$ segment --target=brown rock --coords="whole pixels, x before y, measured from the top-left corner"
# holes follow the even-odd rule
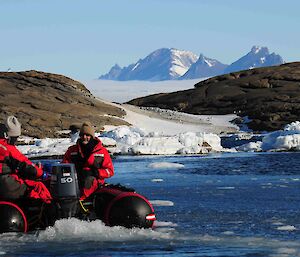
[[[57,137],[59,131],[68,129],[73,124],[80,124],[84,121],[90,121],[94,126],[100,130],[105,125],[122,125],[127,123],[120,119],[125,113],[122,109],[109,105],[98,100],[88,91],[84,85],[76,81],[61,75],[47,73],[36,71],[28,71],[24,72],[0,72],[0,109],[1,107],[0,119],[3,121],[7,115],[14,115],[19,119],[22,124],[22,134],[41,138],[46,137]]]

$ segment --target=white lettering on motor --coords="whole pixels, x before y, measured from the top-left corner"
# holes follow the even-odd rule
[[[61,178],[61,182],[62,184],[67,183],[72,183],[73,179],[72,177],[67,177],[69,178]]]

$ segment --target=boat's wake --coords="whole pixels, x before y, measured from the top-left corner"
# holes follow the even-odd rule
[[[44,230],[26,234],[20,233],[7,233],[0,235],[0,255],[5,255],[13,250],[16,254],[16,248],[26,252],[26,249],[32,249],[32,243],[39,243],[39,249],[48,252],[57,251],[61,252],[75,250],[80,244],[79,252],[93,248],[99,249],[99,247],[107,249],[113,244],[115,248],[117,243],[125,247],[141,245],[144,247],[152,247],[155,245],[167,245],[172,244],[181,245],[181,247],[202,247],[206,248],[212,246],[219,247],[226,246],[230,252],[230,245],[242,249],[246,248],[250,251],[266,249],[266,252],[272,256],[287,256],[291,254],[298,256],[300,249],[298,243],[289,241],[281,241],[269,238],[251,237],[241,237],[232,233],[225,233],[219,236],[201,235],[194,235],[177,232],[177,225],[171,222],[156,221],[155,229],[145,229],[135,228],[129,229],[117,226],[113,227],[107,227],[101,220],[91,221],[84,221],[74,218],[69,218],[56,221],[55,225]]]
[[[133,228],[131,229],[119,226],[110,227],[105,225],[101,220],[89,221],[85,221],[74,218],[57,220],[54,225],[43,230],[25,234],[21,233],[7,233],[0,235],[1,242],[30,242],[34,241],[37,242],[56,241],[60,242],[62,240],[66,241],[70,240],[79,239],[82,241],[137,241],[147,239],[152,239],[159,240],[166,239],[166,240],[174,238],[174,229],[159,229],[163,226],[158,225],[158,229]]]
[[[140,228],[134,228],[130,229],[119,226],[112,227],[106,226],[102,221],[98,220],[87,222],[89,221],[84,221],[74,218],[64,219],[56,221],[54,226],[48,228],[44,231],[40,232],[37,238],[38,241],[57,240],[64,239],[73,239],[78,238],[89,241],[91,240],[96,241],[134,241],[138,240],[151,239],[169,239],[173,237],[173,235],[169,233],[156,231],[156,230]]]

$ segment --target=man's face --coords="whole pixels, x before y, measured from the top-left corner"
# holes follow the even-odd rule
[[[92,137],[91,135],[87,134],[83,133],[85,134],[81,134],[80,137],[82,141],[82,142],[84,145],[88,144]]]

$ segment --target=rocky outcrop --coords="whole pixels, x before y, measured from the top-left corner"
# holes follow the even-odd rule
[[[32,136],[40,138],[58,136],[59,132],[63,130],[68,129],[71,124],[80,124],[84,121],[89,121],[99,129],[108,124],[117,125],[125,124],[125,122],[119,118],[125,114],[124,111],[116,107],[109,105],[98,100],[88,91],[84,85],[76,81],[61,75],[47,73],[36,71],[27,71],[25,72],[0,72],[0,105],[1,109],[0,118],[2,122],[7,115],[14,115],[19,119],[22,124],[22,131],[24,135]]]
[[[293,63],[289,63],[278,66],[253,69],[222,75],[197,83],[194,89],[165,94],[158,94],[132,100],[128,103],[139,106],[158,107],[196,114],[224,114],[235,113],[241,116],[248,116],[251,120],[249,127],[255,131],[271,131],[281,129],[284,125],[296,120],[300,120],[300,61]]]

